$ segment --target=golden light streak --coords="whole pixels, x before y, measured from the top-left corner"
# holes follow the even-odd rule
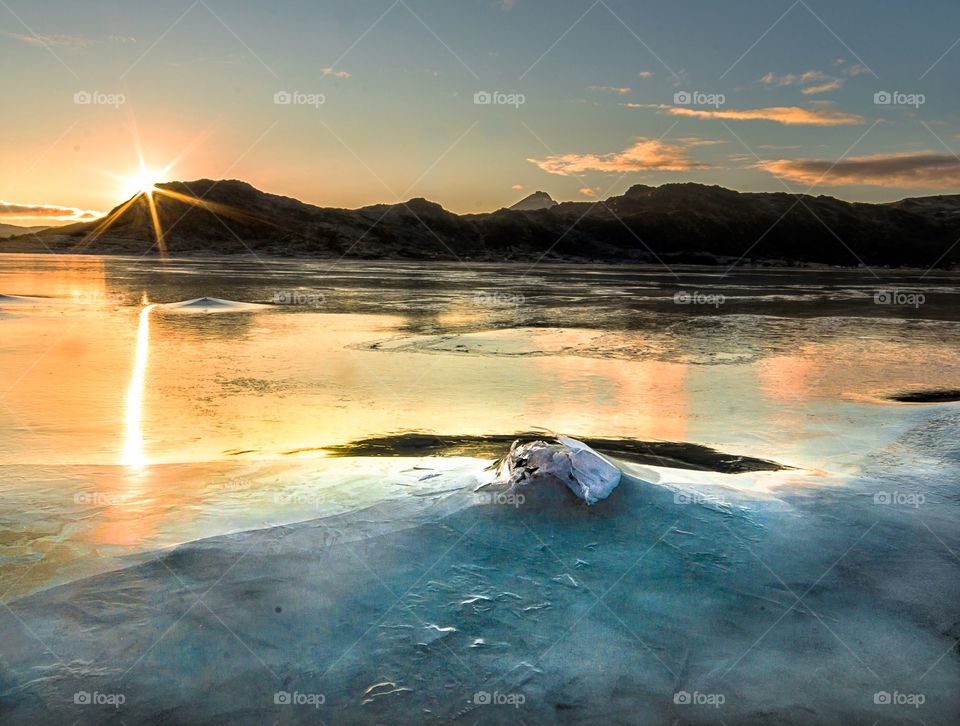
[[[231,206],[198,197],[186,195],[167,188],[156,187],[153,192],[203,209],[215,215],[224,216],[238,220],[266,224],[276,225],[270,221]]]
[[[144,194],[150,213],[152,226],[154,231],[155,239],[161,257],[166,257],[166,247],[163,234],[153,194],[154,189]]]
[[[127,393],[126,404],[126,438],[121,463],[139,470],[148,463],[144,450],[144,443],[142,429],[142,414],[143,392],[149,353],[149,316],[155,305],[149,303],[140,312],[133,369]]]

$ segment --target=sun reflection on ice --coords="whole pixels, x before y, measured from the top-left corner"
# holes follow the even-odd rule
[[[142,429],[142,408],[144,383],[149,354],[149,339],[150,327],[149,316],[155,305],[149,303],[140,311],[134,363],[126,399],[126,413],[125,422],[126,438],[121,463],[141,470],[148,462],[144,452],[144,443]]]

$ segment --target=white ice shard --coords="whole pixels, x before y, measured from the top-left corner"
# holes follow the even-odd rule
[[[563,482],[574,494],[590,505],[608,497],[621,481],[621,471],[604,457],[582,442],[565,436],[557,436],[558,443],[549,443],[537,440],[522,444],[518,440],[513,443],[509,453],[495,465],[496,478],[493,484],[507,487],[514,490],[551,477]]]
[[[203,297],[184,301],[165,304],[159,307],[163,311],[182,313],[215,313],[246,312],[265,308],[260,304],[240,302],[210,297]]]
[[[22,296],[14,295],[0,294],[0,306],[25,306],[42,304],[50,302],[45,298]]]

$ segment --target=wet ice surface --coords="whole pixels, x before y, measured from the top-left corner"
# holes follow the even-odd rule
[[[23,626],[11,617],[0,618],[6,660],[4,677],[12,722],[75,718],[74,692],[124,693],[124,706],[83,711],[102,719],[185,722],[384,723],[454,719],[467,723],[643,722],[725,723],[953,723],[959,706],[957,653],[958,547],[955,486],[931,483],[920,487],[895,471],[906,460],[914,472],[922,459],[940,482],[957,477],[957,446],[943,444],[943,433],[955,441],[960,423],[955,412],[938,416],[864,462],[870,476],[822,496],[786,495],[775,504],[730,497],[719,506],[629,477],[606,502],[588,508],[560,487],[532,491],[520,506],[499,506],[462,491],[431,495],[418,509],[384,503],[358,513],[187,544],[144,564],[42,593],[12,604]],[[921,709],[874,703],[882,692],[925,695]],[[321,708],[274,703],[275,693],[324,694]],[[903,498],[921,487],[927,500],[916,509]],[[903,497],[887,507],[873,504],[882,491]],[[684,692],[704,704],[675,704]],[[485,705],[487,692],[509,703]],[[50,649],[38,649],[30,631]]]
[[[0,699],[4,723],[247,723],[456,721],[466,723],[955,723],[959,712],[958,405],[940,394],[937,403],[891,403],[894,394],[960,390],[958,279],[942,272],[927,276],[922,308],[876,304],[878,289],[910,289],[921,283],[907,273],[787,272],[662,271],[593,267],[438,266],[201,260],[156,262],[0,256],[0,292],[31,299],[29,306],[0,299],[0,365],[7,392],[0,407],[0,587]],[[523,501],[474,491],[490,461],[506,452],[513,433],[540,428],[584,438],[627,473],[609,498],[589,508],[561,486],[524,491]],[[263,306],[226,315],[150,315],[142,407],[132,419],[126,406],[144,294],[159,305],[210,296]],[[677,291],[725,294],[720,307],[674,303]],[[73,703],[77,693],[123,694],[121,708]],[[137,432],[144,438],[141,466],[118,463]]]

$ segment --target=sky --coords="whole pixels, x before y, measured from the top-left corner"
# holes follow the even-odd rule
[[[799,0],[332,0],[170,0],[162,3],[133,0],[0,0],[0,130],[0,223],[54,224],[97,216],[154,181],[236,178],[268,191],[322,206],[351,208],[424,196],[457,213],[492,211],[541,189],[559,200],[588,200],[620,194],[632,185],[693,181],[747,191],[793,191],[871,202],[959,191],[960,154],[960,4],[954,0],[906,2]]]

